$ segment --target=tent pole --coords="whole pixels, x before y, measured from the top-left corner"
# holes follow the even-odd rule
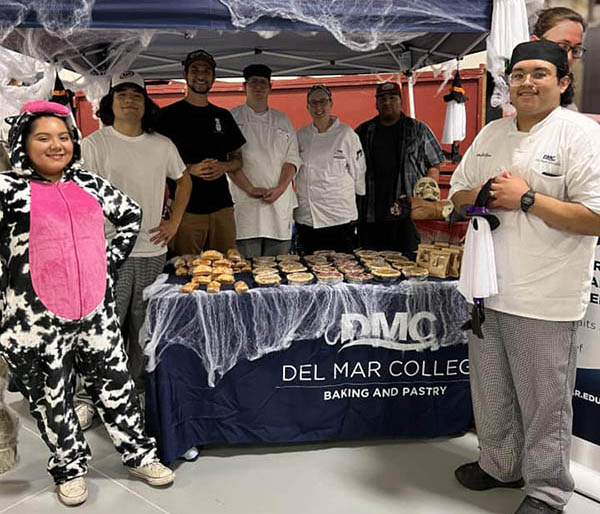
[[[416,115],[415,113],[414,92],[414,76],[415,75],[411,74],[407,77],[408,79],[407,84],[408,82],[409,103],[409,114],[411,118],[415,119]]]

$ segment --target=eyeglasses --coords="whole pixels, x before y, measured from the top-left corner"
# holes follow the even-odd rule
[[[309,105],[313,107],[323,106],[327,105],[330,101],[330,99],[326,98],[324,98],[320,100],[312,100],[308,102]]]
[[[571,52],[574,59],[579,59],[583,57],[587,49],[581,45],[572,46],[565,42],[555,42],[567,53]]]
[[[541,84],[549,78],[553,76],[553,74],[545,70],[536,70],[528,73],[521,71],[514,71],[508,75],[508,80],[509,84],[513,86],[517,86],[523,84],[526,80],[528,76],[532,82],[537,85]]]

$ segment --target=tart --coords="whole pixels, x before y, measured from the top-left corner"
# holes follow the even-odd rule
[[[384,282],[393,282],[401,277],[401,272],[392,268],[379,268],[370,272],[376,280]]]
[[[284,255],[278,255],[276,259],[280,262],[294,261],[298,262],[301,258],[297,255],[291,254],[286,254]]]
[[[365,273],[364,271],[351,271],[346,273],[345,274],[345,278],[348,283],[359,284],[367,283],[373,279],[373,275],[369,273]]]
[[[273,274],[269,273],[267,274],[259,274],[254,277],[257,284],[262,287],[277,286],[280,284],[281,280],[280,276],[277,274]]]
[[[298,272],[294,273],[291,273],[286,276],[289,285],[303,285],[311,283],[314,279],[314,274],[307,272]]]
[[[354,254],[360,258],[377,258],[379,255],[378,251],[362,249],[354,250]]]
[[[414,266],[409,268],[405,268],[403,271],[404,275],[409,279],[416,280],[426,280],[429,275],[429,271],[423,267]]]
[[[337,284],[342,282],[344,277],[343,274],[337,271],[332,271],[334,272],[316,273],[317,279],[320,283],[334,285],[332,284]]]
[[[299,263],[283,263],[279,265],[281,269],[284,273],[288,273],[303,272],[307,270],[305,266]]]

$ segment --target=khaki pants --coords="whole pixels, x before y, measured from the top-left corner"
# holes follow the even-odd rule
[[[177,232],[172,242],[172,250],[176,255],[199,254],[204,250],[211,249],[225,253],[228,249],[236,247],[236,233],[233,207],[228,207],[206,215],[185,213]]]

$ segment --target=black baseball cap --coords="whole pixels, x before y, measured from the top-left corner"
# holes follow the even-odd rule
[[[186,57],[182,64],[186,70],[193,62],[198,61],[203,61],[209,64],[214,71],[216,68],[216,64],[215,60],[212,55],[204,50],[200,49],[189,53]]]
[[[244,78],[246,81],[251,77],[263,77],[270,81],[272,72],[271,68],[266,65],[262,64],[251,64],[246,67],[243,71]]]

